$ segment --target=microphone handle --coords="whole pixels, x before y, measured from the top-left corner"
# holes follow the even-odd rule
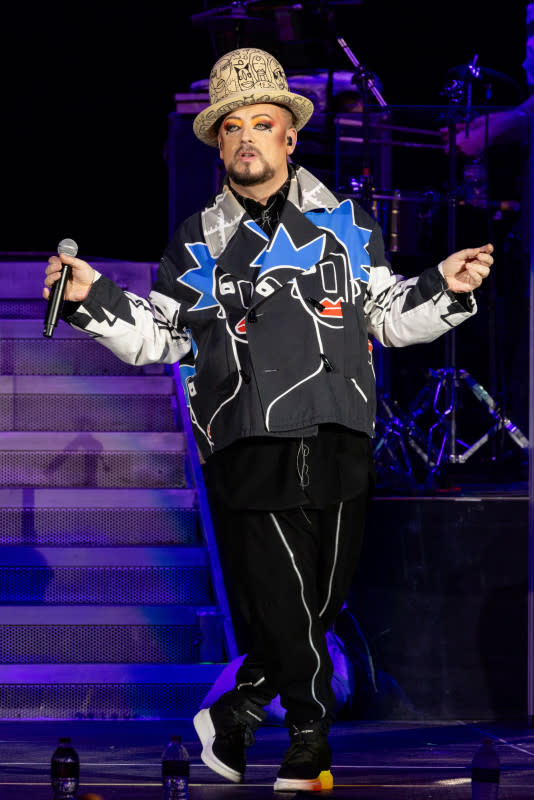
[[[53,333],[58,321],[59,313],[63,300],[66,284],[71,270],[70,265],[64,264],[61,271],[60,278],[53,284],[48,301],[44,324],[44,336],[49,338],[52,337]]]

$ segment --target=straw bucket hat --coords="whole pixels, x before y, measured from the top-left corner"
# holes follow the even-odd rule
[[[229,52],[218,59],[211,71],[209,81],[210,105],[198,114],[193,121],[193,129],[196,136],[203,142],[212,146],[217,146],[217,133],[214,127],[218,120],[234,109],[247,105],[262,103],[272,103],[286,107],[292,112],[294,119],[294,126],[298,131],[309,121],[315,107],[308,98],[290,91],[284,70],[278,61],[266,51],[256,48],[242,48]]]

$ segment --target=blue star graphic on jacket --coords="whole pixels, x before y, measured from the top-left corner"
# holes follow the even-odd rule
[[[365,267],[370,267],[369,253],[367,249],[371,234],[371,230],[358,226],[354,220],[354,208],[351,200],[347,199],[341,202],[339,206],[331,211],[325,210],[305,212],[305,216],[316,226],[331,231],[339,242],[345,247],[351,272],[354,279],[359,279],[368,284],[369,274]]]
[[[177,280],[199,292],[200,296],[198,300],[190,310],[201,310],[213,307],[218,305],[214,295],[214,268],[217,261],[210,255],[208,247],[205,243],[186,243],[185,246],[194,260],[199,266],[190,269],[180,276]]]
[[[187,379],[192,376],[195,375],[196,371],[194,364],[180,363],[179,366],[179,374],[187,405],[189,408],[190,404],[190,398],[187,383]],[[191,342],[192,352],[195,359],[198,351],[198,349],[195,340],[192,337]],[[188,333],[192,333],[191,332],[188,328]]]
[[[280,223],[273,238],[269,244],[256,258],[249,266],[254,267],[260,267],[259,275],[278,267],[289,267],[307,270],[321,259],[325,243],[324,233],[312,241],[300,247],[296,247],[290,235],[283,224]]]

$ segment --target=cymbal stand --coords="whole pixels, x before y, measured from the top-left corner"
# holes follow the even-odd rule
[[[452,81],[444,89],[449,98],[448,113],[448,174],[447,199],[447,253],[455,253],[456,245],[456,230],[458,193],[456,147],[456,124],[461,115],[456,112],[463,93],[463,83]],[[441,422],[448,416],[448,433],[443,442],[439,458],[432,471],[437,469],[443,456],[445,443],[448,438],[448,460],[452,463],[456,463],[457,457],[457,449],[456,432],[457,428],[456,411],[457,400],[456,395],[458,386],[456,374],[456,332],[454,328],[447,334],[445,345],[448,356],[447,361],[449,366],[445,373],[446,380],[445,387],[449,400],[445,411],[440,417]]]
[[[359,188],[361,192],[360,203],[365,210],[372,214],[373,196],[373,180],[371,172],[371,165],[369,144],[370,140],[369,123],[369,91],[373,94],[381,107],[386,109],[387,105],[376,85],[376,76],[366,67],[361,64],[342,37],[337,37],[337,41],[355,68],[352,83],[357,84],[362,98],[362,141],[363,145],[362,156],[362,170]]]
[[[457,373],[457,382],[458,386],[463,382],[473,394],[475,398],[485,405],[488,412],[496,421],[494,425],[476,441],[470,445],[457,438],[457,442],[465,449],[456,456],[456,463],[465,463],[481,447],[492,439],[498,432],[506,432],[515,443],[522,449],[527,450],[529,445],[528,440],[521,431],[509,418],[505,416],[495,400],[467,371],[460,369]],[[447,379],[447,369],[430,370],[431,379],[434,383],[434,410],[439,416],[438,421],[429,429],[429,447],[435,429],[440,425],[448,412],[447,408],[440,414],[438,407],[439,394]]]

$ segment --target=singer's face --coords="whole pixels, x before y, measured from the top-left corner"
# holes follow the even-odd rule
[[[287,179],[287,155],[293,151],[296,140],[296,131],[289,111],[273,104],[254,104],[233,110],[223,119],[218,136],[219,151],[231,183],[240,186],[257,186],[272,181],[274,186],[280,185]],[[293,145],[288,147],[287,136],[292,136]]]

